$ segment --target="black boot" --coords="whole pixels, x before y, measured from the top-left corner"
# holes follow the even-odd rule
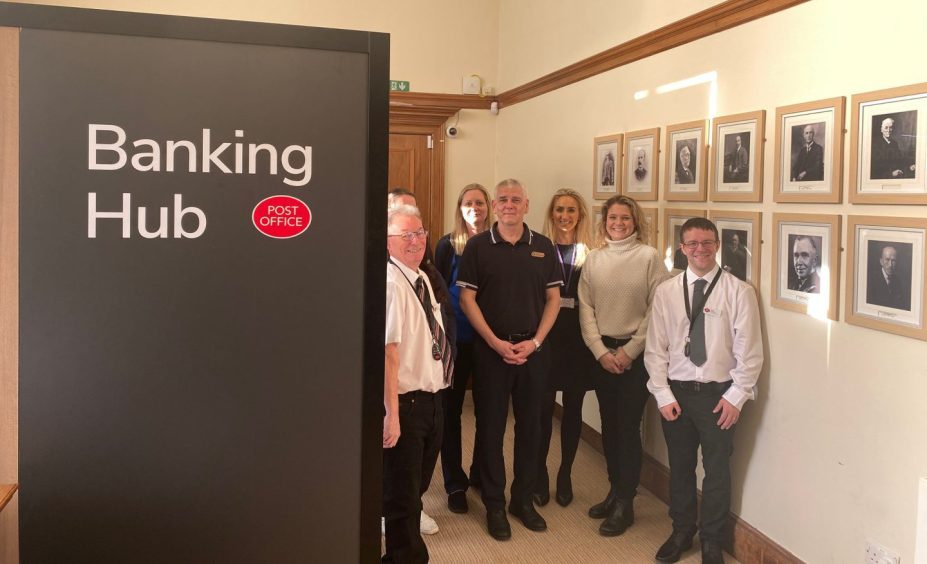
[[[610,511],[605,520],[600,526],[599,531],[602,536],[617,536],[622,534],[629,527],[634,523],[633,499],[616,499]]]
[[[588,515],[593,518],[600,519],[607,517],[608,513],[618,496],[617,490],[613,485],[606,498],[601,502],[591,507],[588,512]]]

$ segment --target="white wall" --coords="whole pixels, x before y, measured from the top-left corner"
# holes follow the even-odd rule
[[[891,0],[875,3],[816,0],[502,110],[497,126],[497,177],[523,178],[532,195],[531,225],[540,227],[546,202],[555,189],[570,185],[591,198],[591,143],[595,136],[710,117],[708,84],[662,95],[653,94],[654,87],[713,70],[717,72],[717,115],[766,109],[765,201],[755,204],[704,204],[713,208],[763,211],[763,240],[760,294],[768,355],[757,402],[747,404],[736,438],[734,511],[755,527],[807,562],[857,562],[863,559],[866,540],[874,540],[900,553],[904,563],[913,561],[919,476],[927,476],[927,450],[922,439],[927,420],[922,398],[927,394],[926,343],[838,322],[825,321],[770,307],[771,223],[773,211],[927,217],[924,206],[829,205],[774,204],[772,197],[774,119],[776,106],[847,95],[883,88],[927,81],[927,68],[922,61],[927,4],[920,0]],[[629,32],[615,3],[591,3],[597,10],[567,8],[555,2],[502,1],[500,82],[511,86],[550,69],[534,59],[557,59],[538,38],[556,34],[556,46],[569,46],[570,56],[553,66],[559,66],[626,40]],[[663,461],[667,460],[658,421],[651,410],[645,425],[646,450]],[[654,15],[643,28],[633,27],[632,36],[651,30],[661,9],[679,2],[634,3]],[[598,426],[594,395],[587,395],[586,420]],[[708,4],[693,1],[667,20],[675,20]],[[613,22],[611,42],[604,35],[602,21]],[[649,97],[635,102],[634,91],[651,90]]]

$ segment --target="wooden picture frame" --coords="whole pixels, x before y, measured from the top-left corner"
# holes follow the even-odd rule
[[[704,202],[706,198],[706,184],[708,164],[708,146],[707,142],[708,120],[699,120],[667,126],[665,155],[666,159],[665,189],[664,198],[668,201],[695,201]],[[687,158],[688,165],[682,162]]]
[[[815,317],[836,320],[838,316],[838,295],[840,268],[840,236],[841,216],[826,214],[806,214],[774,213],[772,239],[773,258],[772,265],[772,297],[771,304],[775,307],[808,314]]]
[[[594,138],[593,157],[593,198],[597,200],[603,200],[620,193],[622,148],[623,135],[619,133]]]
[[[757,111],[718,117],[713,120],[709,191],[711,201],[752,202],[761,202],[763,193],[763,161],[765,137],[765,109]]]
[[[708,217],[718,228],[721,245],[718,250],[717,261],[722,268],[758,288],[760,279],[760,264],[762,237],[762,216],[761,212],[739,211],[723,211],[711,210]]]
[[[817,101],[780,107],[776,109],[774,189],[774,201],[793,203],[840,203],[842,199],[843,148],[846,97],[837,97]]]
[[[845,317],[847,323],[927,341],[927,326],[925,322],[925,306],[927,302],[927,284],[925,280],[925,266],[927,262],[927,218],[856,216],[848,216]]]
[[[851,105],[850,191],[849,197],[850,203],[893,204],[927,204],[927,82],[853,95]]]
[[[664,208],[663,225],[660,250],[664,258],[664,263],[670,272],[677,272],[683,270],[687,267],[688,261],[685,255],[680,249],[679,228],[689,219],[693,217],[708,217],[705,209],[686,209]]]
[[[646,242],[649,245],[655,248],[659,248],[659,234],[661,231],[658,220],[659,210],[658,208],[652,208],[641,206],[643,216],[640,221],[649,227],[649,236]]]
[[[659,144],[660,128],[651,128],[624,133],[624,144],[621,187],[620,193],[631,197],[638,201],[655,201],[658,197],[659,163]]]

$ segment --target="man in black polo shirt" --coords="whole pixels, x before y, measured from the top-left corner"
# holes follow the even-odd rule
[[[492,206],[498,220],[490,230],[471,237],[461,258],[457,283],[461,287],[460,305],[478,336],[474,345],[478,378],[474,389],[480,408],[477,414],[477,442],[483,449],[480,458],[482,497],[486,510],[489,534],[498,540],[510,539],[511,533],[505,512],[505,464],[503,454],[503,442],[510,396],[516,421],[514,475],[509,511],[521,520],[527,528],[537,531],[546,530],[546,523],[534,508],[531,495],[536,474],[542,398],[546,389],[549,365],[549,349],[541,347],[559,312],[562,275],[551,240],[528,229],[523,220],[529,208],[526,189],[516,180],[508,179],[496,185]]]

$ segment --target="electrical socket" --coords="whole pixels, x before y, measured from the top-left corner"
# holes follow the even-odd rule
[[[900,556],[880,544],[869,541],[866,546],[866,564],[900,564]]]
[[[495,88],[492,86],[483,86],[482,90],[482,94],[484,97],[487,96],[493,96],[495,92]]]

